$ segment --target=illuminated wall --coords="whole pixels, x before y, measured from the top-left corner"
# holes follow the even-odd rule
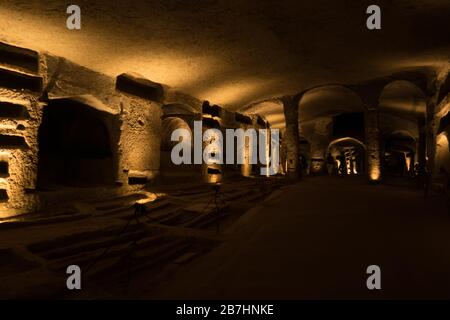
[[[62,58],[43,53],[39,54],[31,50],[4,45],[0,49],[7,53],[1,56],[0,60],[0,104],[4,112],[0,116],[0,217],[6,217],[35,210],[40,207],[39,191],[36,187],[38,172],[38,155],[39,151],[38,136],[43,111],[49,101],[64,99],[75,101],[103,113],[108,113],[114,118],[115,127],[108,128],[114,160],[116,162],[118,183],[127,187],[130,176],[135,175],[149,180],[158,175],[160,162],[161,102],[150,100],[148,96],[139,96],[139,92],[129,92],[116,87],[116,79],[106,76],[70,62]],[[130,89],[141,84],[128,83]],[[4,62],[1,59],[8,56]]]
[[[436,141],[436,150],[435,167],[436,173],[439,173],[440,169],[445,169],[447,173],[450,173],[450,154],[448,136],[448,132],[444,131],[437,136]]]
[[[376,182],[381,179],[381,170],[380,147],[378,123],[378,113],[376,109],[368,109],[365,115],[365,140],[367,156],[367,170],[369,181]]]
[[[0,190],[1,194],[0,205],[0,218],[14,215],[35,209],[39,203],[33,191],[36,185],[37,153],[38,148],[37,141],[38,128],[40,123],[42,106],[39,100],[44,79],[39,74],[39,70],[44,64],[36,52],[29,50],[7,46],[0,46],[0,50],[8,52],[0,60],[0,159],[2,168],[0,176]]]

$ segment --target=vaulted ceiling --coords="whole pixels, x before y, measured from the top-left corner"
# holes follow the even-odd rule
[[[405,70],[427,67],[437,69],[450,62],[450,0],[393,0],[387,1],[313,0],[201,0],[127,1],[98,0],[94,1],[80,0],[74,1],[82,8],[82,30],[72,31],[65,28],[67,0],[2,0],[0,4],[0,40],[63,56],[77,63],[112,76],[130,71],[139,73],[152,80],[166,84],[201,99],[205,99],[233,110],[249,110],[248,106],[257,102],[300,92],[312,87],[329,83],[353,84]],[[304,102],[312,116],[331,103],[330,91],[316,90],[310,94]],[[366,7],[376,2],[382,9],[382,30],[371,31],[366,28]],[[270,100],[259,110],[272,122],[282,126],[282,109],[279,104]],[[392,111],[406,106],[415,110],[408,101],[404,102],[395,89],[385,93],[385,108]],[[333,104],[345,109],[349,106],[339,102]]]

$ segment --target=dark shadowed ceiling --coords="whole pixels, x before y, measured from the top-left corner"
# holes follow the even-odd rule
[[[1,0],[0,5],[0,40],[63,56],[77,63],[113,76],[128,71],[137,72],[154,81],[163,83],[202,99],[206,99],[234,110],[254,102],[287,94],[294,94],[313,86],[328,83],[354,83],[416,67],[439,67],[450,60],[450,0],[393,0],[389,1],[321,0],[306,1],[302,0],[223,0],[97,1],[75,0],[82,10],[82,30],[68,31],[65,26],[67,1]],[[375,3],[382,7],[382,30],[371,31],[366,28],[366,6]],[[281,116],[279,107],[272,116],[276,118]]]

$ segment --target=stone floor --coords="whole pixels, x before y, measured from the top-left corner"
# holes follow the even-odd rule
[[[450,298],[450,219],[444,199],[437,196],[426,198],[413,185],[394,180],[382,185],[368,185],[364,178],[310,177],[292,185],[284,179],[240,179],[222,184],[218,205],[225,209],[219,219],[214,208],[214,192],[210,187],[196,183],[158,187],[159,200],[146,204],[147,212],[135,222],[131,205],[143,196],[137,193],[99,201],[64,203],[60,209],[35,214],[17,221],[4,221],[0,225],[0,297],[87,299],[118,298],[161,299],[242,299],[269,299]],[[66,268],[70,263],[82,266],[83,279],[81,291],[70,291],[65,288]],[[369,291],[366,287],[366,268],[373,263],[381,268],[381,290]]]
[[[234,225],[235,221],[285,183],[285,179],[247,178],[231,179],[221,185],[219,190],[199,182],[189,182],[181,184],[148,186],[147,190],[93,200],[61,201],[60,205],[13,219],[0,220],[0,298],[87,298],[91,299],[134,296],[197,259],[218,246],[225,240],[224,232]],[[82,279],[82,291],[70,291],[66,289],[67,267],[74,264],[81,267]],[[146,278],[145,287],[137,288],[135,279],[142,275]],[[135,205],[139,201],[145,208],[145,212],[135,212]]]
[[[174,298],[187,299],[203,298],[208,299],[267,299],[357,299],[450,298],[450,218],[443,198],[433,197],[427,199],[412,186],[368,185],[360,178],[317,177],[306,179],[277,192],[269,199],[262,203],[235,225],[226,242],[194,263],[188,266],[160,285],[144,292],[140,298],[170,299]],[[381,267],[381,290],[369,291],[366,286],[366,267],[373,264]]]

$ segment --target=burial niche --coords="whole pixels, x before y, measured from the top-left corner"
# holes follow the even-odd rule
[[[38,175],[38,187],[44,189],[50,185],[57,184],[76,186],[92,186],[113,184],[116,179],[117,166],[111,142],[111,133],[116,127],[114,115],[70,99],[53,100],[44,108],[43,117],[38,136],[39,150]]]

